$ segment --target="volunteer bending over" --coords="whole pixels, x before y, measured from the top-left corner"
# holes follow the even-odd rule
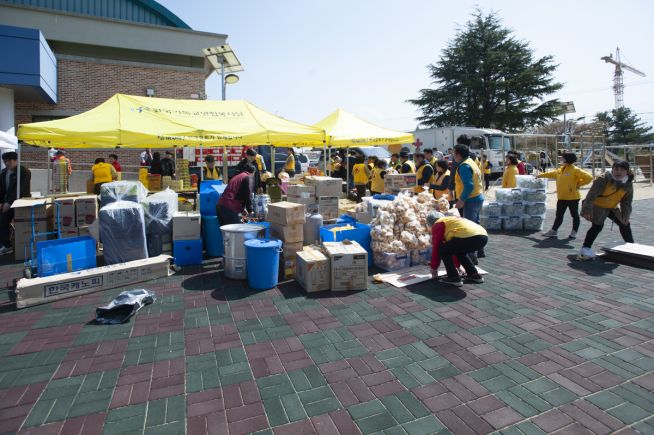
[[[462,286],[463,281],[470,283],[483,283],[484,281],[468,255],[484,248],[488,241],[487,231],[479,225],[464,218],[445,216],[441,213],[433,211],[427,215],[427,222],[432,228],[432,256],[431,263],[432,275],[435,279],[438,275],[437,271],[442,259],[445,266],[447,274],[441,281],[458,287]],[[464,268],[465,273],[463,277],[459,274],[455,260]]]
[[[630,225],[630,216],[632,211],[633,191],[633,182],[634,176],[627,161],[616,161],[613,165],[611,171],[600,176],[594,181],[585,199],[582,203],[581,216],[590,221],[592,225],[587,233],[580,252],[580,257],[587,259],[594,258],[595,255],[591,248],[594,241],[602,230],[607,217],[618,225],[623,240],[628,243],[634,243],[633,237]]]
[[[220,225],[224,225],[241,223],[242,213],[253,213],[252,199],[254,190],[254,174],[256,170],[255,166],[250,163],[244,165],[244,171],[231,178],[224,192],[217,203],[216,209]]]

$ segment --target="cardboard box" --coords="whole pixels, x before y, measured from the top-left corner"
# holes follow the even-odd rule
[[[311,197],[307,198],[294,196],[287,196],[287,202],[296,203],[294,204],[312,205],[316,204],[316,199],[315,197]]]
[[[270,228],[270,232],[272,237],[280,240],[286,243],[292,243],[303,242],[304,235],[303,230],[303,224],[281,225],[275,223],[271,223]]]
[[[318,249],[307,246],[304,250],[297,253],[296,264],[296,279],[300,285],[304,288],[307,293],[330,290],[330,260],[325,256],[323,252]]]
[[[66,198],[59,198],[55,199],[54,204],[54,211],[55,223],[57,219],[57,211],[60,226],[62,229],[68,229],[73,228],[77,226],[76,219],[75,198],[70,197]]]
[[[324,196],[337,197],[342,197],[342,188],[343,180],[339,178],[335,178],[319,176],[310,176],[305,178],[305,184],[308,186],[315,186],[315,196],[318,197]]]
[[[32,230],[31,224],[25,223],[14,223],[14,240],[13,244],[14,252],[14,259],[18,261],[26,260],[31,258],[31,252]],[[48,232],[49,228],[48,222],[45,219],[35,223],[35,231],[38,233],[44,233]],[[35,242],[48,240],[51,237],[47,235],[37,235]]]
[[[33,217],[36,221],[49,219],[53,218],[52,199],[48,198],[43,198],[41,199],[18,199],[14,201],[11,207],[14,211],[14,222],[31,222]]]
[[[283,243],[283,247],[282,256],[285,259],[291,259],[295,258],[298,252],[302,251],[303,247],[303,241],[298,242],[287,242]]]
[[[339,218],[339,197],[331,197],[323,196],[318,198],[318,211],[322,216],[324,220],[333,220]]]
[[[79,235],[79,229],[77,228],[62,228],[60,232],[60,238],[65,238],[78,237]]]
[[[141,282],[168,276],[171,274],[169,264],[170,257],[166,255],[161,255],[157,257],[79,271],[46,277],[29,279],[19,279],[16,288],[16,304],[18,308],[47,303],[62,299],[113,288],[119,288]]]
[[[301,224],[305,223],[305,205],[293,203],[287,201],[269,204],[268,207],[267,221],[276,224],[282,225]]]
[[[91,235],[88,226],[80,226],[82,227],[78,227],[78,233],[80,236],[84,236],[88,235],[89,236]]]
[[[318,208],[319,213],[320,213],[323,218],[323,220],[334,220],[338,218],[339,216],[339,210],[338,206],[327,206],[319,205]]]
[[[97,196],[93,195],[84,195],[86,196],[81,196],[75,199],[76,222],[77,226],[86,226],[90,225],[97,220],[98,214],[98,203]]]
[[[287,196],[292,197],[298,197],[306,199],[312,198],[316,198],[315,191],[315,186],[311,185],[289,184],[287,188]]]
[[[386,192],[397,192],[403,189],[412,188],[417,185],[417,179],[416,174],[387,174],[384,178],[385,188]]]
[[[352,241],[345,241],[341,242],[328,242],[322,243],[330,260],[331,274],[331,291],[337,291],[366,290],[368,282],[368,252],[356,242]]]
[[[202,239],[201,224],[201,218],[199,213],[195,212],[181,211],[183,212],[178,212],[173,215],[173,240],[193,240]]]

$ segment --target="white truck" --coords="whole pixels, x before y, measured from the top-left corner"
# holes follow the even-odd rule
[[[422,150],[429,148],[440,151],[446,156],[448,148],[453,148],[456,143],[456,138],[465,133],[471,140],[470,150],[479,154],[484,153],[492,165],[491,173],[500,175],[503,171],[503,160],[505,153],[511,149],[511,144],[509,135],[499,130],[461,126],[452,126],[448,127],[441,127],[418,129],[412,132],[416,140],[410,147],[410,152],[415,152],[419,149]]]

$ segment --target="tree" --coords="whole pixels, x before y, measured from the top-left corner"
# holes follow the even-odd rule
[[[551,55],[536,59],[528,43],[517,39],[511,30],[502,26],[501,19],[493,11],[486,16],[478,8],[463,29],[459,29],[454,38],[442,52],[439,62],[427,66],[436,88],[420,89],[418,98],[408,101],[421,109],[423,115],[416,119],[425,126],[470,125],[514,131],[545,122],[560,114],[557,104],[542,103],[544,97],[562,88],[561,84],[555,82],[552,75],[556,68]]]
[[[610,113],[606,111],[597,113],[595,117],[597,122],[604,126],[604,134],[608,137],[608,143],[629,144],[637,144],[646,142],[652,140],[651,127],[646,125],[636,114],[632,113],[631,109],[622,107],[624,108],[614,109]]]

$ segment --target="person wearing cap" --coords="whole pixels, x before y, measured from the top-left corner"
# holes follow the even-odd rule
[[[414,158],[416,166],[416,173],[417,183],[414,189],[414,193],[420,193],[425,191],[424,185],[428,190],[433,180],[434,170],[430,163],[426,161],[426,157],[425,154],[419,152],[414,154]]]
[[[94,194],[98,195],[100,194],[101,186],[106,183],[116,180],[118,176],[117,172],[111,164],[105,162],[104,158],[97,158],[94,164],[91,169],[92,173],[92,179],[94,186]]]
[[[580,253],[581,259],[591,259],[595,257],[591,246],[603,228],[606,217],[618,225],[621,236],[626,243],[634,243],[630,222],[630,218],[632,211],[634,174],[630,169],[629,163],[625,161],[615,161],[611,170],[596,178],[582,203],[581,216],[593,224],[586,234]]]
[[[454,159],[457,164],[454,174],[454,188],[456,201],[455,206],[461,212],[461,216],[477,224],[479,223],[479,214],[484,201],[482,176],[479,168],[470,157],[468,145],[459,144],[454,147]],[[471,253],[471,260],[477,265],[477,258],[485,256],[483,248],[475,253]]]
[[[22,198],[31,196],[31,171],[22,165],[20,167],[20,195],[17,195],[17,178],[18,156],[16,152],[10,151],[2,154],[2,159],[6,167],[0,171],[0,197],[2,200],[2,205],[0,209],[0,255],[9,254],[13,252],[10,240],[10,225],[14,216],[14,211],[11,207],[14,202],[18,197]]]
[[[401,151],[400,154],[401,168],[400,172],[403,174],[407,174],[414,173],[416,172],[416,168],[414,162],[410,160],[409,159],[409,153],[406,151]]]
[[[203,173],[203,178],[205,181],[216,180],[221,180],[220,170],[216,166],[215,157],[211,155],[207,155],[204,160],[205,160],[205,164],[202,169]]]
[[[430,264],[433,278],[438,278],[438,269],[442,260],[448,274],[441,281],[458,287],[462,286],[463,282],[481,284],[484,280],[471,260],[469,254],[483,249],[489,240],[486,230],[479,225],[464,218],[452,216],[444,216],[441,212],[430,211],[427,216],[427,224],[431,226],[432,232],[432,256]],[[463,277],[459,274],[457,262],[463,267],[466,273]]]
[[[557,200],[556,213],[554,222],[551,230],[543,234],[544,237],[549,237],[556,238],[558,230],[562,223],[566,210],[569,209],[573,222],[572,230],[568,238],[575,239],[580,225],[579,204],[581,196],[579,190],[581,186],[589,184],[593,179],[592,175],[575,165],[578,156],[573,152],[567,151],[562,154],[562,164],[558,169],[540,174],[536,178],[556,178]]]
[[[482,170],[484,179],[484,190],[488,190],[490,185],[491,171],[492,165],[488,159],[487,155],[483,153],[481,155],[481,164],[480,169]]]
[[[165,151],[165,157],[161,159],[161,163],[162,177],[167,176],[174,177],[175,173],[174,152],[167,150],[169,151]]]

